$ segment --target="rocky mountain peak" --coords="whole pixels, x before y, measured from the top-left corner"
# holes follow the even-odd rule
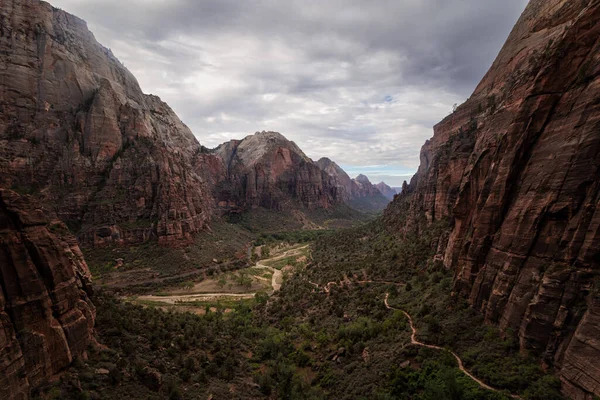
[[[326,157],[322,157],[316,162],[323,168],[325,168],[329,166],[330,165],[335,164],[330,158]]]
[[[262,131],[258,132],[258,131],[253,135],[263,140],[278,141],[287,142],[288,140],[285,136],[278,132],[270,131]]]
[[[336,163],[327,157],[320,158],[316,163],[320,168],[331,174],[329,175],[335,176],[340,179],[349,184],[351,179],[343,169]]]
[[[355,178],[355,181],[363,185],[370,185],[371,183],[369,179],[366,175],[360,174]]]
[[[220,184],[219,204],[242,209],[248,207],[281,208],[292,203],[309,208],[329,208],[342,201],[328,175],[315,163],[294,143],[278,132],[261,131],[240,140],[232,140],[221,145],[214,150],[214,154],[218,156],[227,168],[227,181]]]

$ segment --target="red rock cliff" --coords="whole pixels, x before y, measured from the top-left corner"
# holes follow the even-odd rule
[[[81,240],[93,244],[139,242],[153,237],[166,244],[186,243],[192,234],[204,228],[214,206],[209,184],[219,179],[224,170],[218,159],[204,151],[192,134],[168,106],[155,96],[144,95],[132,74],[105,48],[98,44],[83,21],[44,2],[36,0],[0,0],[0,133],[0,185],[27,190],[55,208],[59,217],[80,232]]]
[[[272,209],[282,209],[291,204],[308,208],[329,208],[343,200],[330,176],[305,155],[299,147],[279,133],[262,131],[241,140],[233,140],[218,147],[215,152],[227,167],[228,179],[220,185],[223,203],[242,208],[261,207]]]
[[[537,354],[560,371],[566,394],[577,399],[585,399],[591,393],[600,395],[600,304],[598,297],[600,258],[600,1],[532,0],[515,27],[498,57],[469,100],[435,127],[433,138],[423,146],[419,171],[405,191],[387,210],[386,219],[391,225],[405,221],[408,229],[418,229],[428,222],[447,218],[452,222],[449,237],[439,248],[445,264],[456,272],[455,290],[463,295],[492,322],[503,328],[514,328],[518,333],[522,349]]]
[[[398,192],[384,182],[381,182],[375,185],[377,188],[381,193],[383,195],[390,200],[393,200],[394,196],[399,193]]]
[[[30,389],[43,383],[69,365],[74,358],[83,354],[91,339],[96,310],[86,295],[90,284],[90,274],[76,241],[69,233],[65,225],[56,218],[48,217],[48,210],[37,208],[28,199],[8,190],[0,189],[0,394],[1,399],[26,399]]]

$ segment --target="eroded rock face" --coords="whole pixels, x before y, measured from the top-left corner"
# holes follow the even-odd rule
[[[384,182],[379,183],[374,186],[379,190],[380,193],[390,200],[393,200],[394,196],[399,193],[395,190],[395,189],[391,187]]]
[[[338,195],[346,202],[350,201],[357,195],[358,189],[357,185],[339,165],[328,158],[321,158],[315,163],[333,179],[333,182],[336,187]]]
[[[44,2],[16,0],[0,2],[0,99],[0,185],[30,191],[46,204],[51,204],[57,211],[59,218],[80,232],[80,240],[95,245],[132,243],[154,238],[165,244],[177,245],[189,241],[192,234],[204,228],[214,208],[210,183],[219,179],[225,172],[219,160],[201,147],[192,134],[168,106],[155,96],[144,95],[132,74],[105,48],[98,44],[83,21]]]
[[[353,181],[357,188],[355,192],[355,197],[367,197],[371,196],[372,197],[379,196],[381,193],[377,187],[371,183],[368,177],[362,174],[361,174],[356,177]]]
[[[9,190],[0,189],[0,395],[2,399],[27,399],[29,390],[39,385],[70,365],[74,358],[82,355],[92,339],[95,309],[88,297],[91,283],[91,276],[75,239],[69,232],[66,226],[46,209],[36,207],[28,196],[24,197]]]
[[[227,170],[227,180],[219,185],[220,207],[243,208],[263,207],[269,209],[281,209],[290,204],[296,204],[310,209],[319,208],[329,208],[342,201],[336,187],[329,176],[301,151],[298,146],[279,133],[262,131],[241,140],[233,140],[220,146],[215,150],[215,154],[221,159]]]
[[[390,224],[406,223],[402,229],[418,229],[429,222],[448,218],[452,226],[448,241],[440,246],[445,265],[456,272],[455,290],[468,298],[471,304],[485,314],[487,320],[518,331],[522,348],[539,356],[559,369],[566,390],[572,397],[584,399],[590,392],[600,396],[600,372],[597,367],[600,331],[597,301],[591,291],[599,285],[600,251],[600,17],[600,1],[532,0],[515,27],[500,54],[469,100],[434,128],[434,136],[422,149],[420,170],[385,214]]]

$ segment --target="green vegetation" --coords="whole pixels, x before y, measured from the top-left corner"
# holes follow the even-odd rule
[[[237,226],[220,222],[212,224],[212,231],[200,233],[195,239],[195,243],[186,248],[171,249],[159,246],[154,242],[149,242],[139,245],[126,247],[102,248],[83,248],[84,255],[93,275],[97,279],[108,273],[115,271],[116,259],[123,259],[123,266],[119,268],[120,272],[144,268],[149,268],[155,273],[163,275],[175,274],[183,271],[197,269],[205,269],[215,266],[214,259],[221,263],[228,262],[246,265],[247,249],[253,239],[253,235]]]
[[[297,231],[284,232],[270,233],[263,233],[258,236],[254,243],[257,247],[265,244],[282,243],[306,243],[313,242],[333,232],[332,230],[301,230]]]
[[[296,268],[304,266],[308,262],[310,255],[310,248],[306,245],[301,244],[290,247],[284,247],[277,250],[281,255],[260,263],[278,270],[282,270],[284,267],[289,266]]]
[[[240,226],[252,233],[266,237],[272,234],[276,234],[289,235],[291,240],[294,236],[293,232],[304,231],[329,230],[356,226],[372,219],[372,215],[366,214],[344,205],[339,205],[331,209],[316,209],[312,210],[299,207],[293,211],[275,210],[270,210],[262,208],[253,209],[240,214],[230,214],[227,218],[227,222]]]
[[[417,234],[404,236],[386,229],[378,221],[353,229],[320,235],[312,249],[312,262],[285,280],[280,291],[270,297],[262,291],[249,300],[224,300],[177,304],[167,307],[155,301],[136,305],[119,301],[109,295],[99,294],[94,299],[98,314],[97,329],[100,342],[110,349],[92,348],[87,362],[78,362],[56,385],[42,389],[41,397],[111,399],[118,398],[149,399],[240,398],[327,399],[473,399],[508,400],[513,392],[528,400],[561,399],[558,380],[543,371],[536,360],[521,354],[513,332],[500,333],[496,328],[485,324],[481,315],[458,296],[452,296],[452,275],[443,266],[432,261],[439,235],[448,227],[442,221]],[[486,390],[460,371],[454,357],[447,351],[410,345],[410,326],[403,312],[386,309],[383,302],[387,292],[391,306],[408,311],[412,315],[421,341],[450,349],[459,355],[470,372],[500,392]],[[266,272],[257,268],[251,272],[213,276],[220,286],[241,285]],[[295,262],[294,257],[271,260],[272,267]],[[190,305],[202,309],[201,315],[163,310],[186,311]],[[182,280],[184,290],[190,283]]]
[[[9,188],[13,191],[20,195],[30,195],[35,196],[37,191],[39,190],[36,186],[35,184],[29,185],[20,185],[15,183]]]
[[[521,393],[525,399],[558,399],[560,384],[556,378],[545,373],[536,359],[527,357],[519,353],[519,347],[514,332],[500,333],[497,328],[485,324],[482,315],[468,306],[465,300],[458,296],[452,296],[452,274],[439,263],[432,262],[434,245],[436,239],[445,227],[445,223],[439,223],[417,236],[398,237],[375,222],[366,228],[341,233],[325,238],[317,243],[313,252],[315,267],[311,269],[311,280],[318,282],[342,280],[344,276],[368,277],[372,280],[381,280],[407,283],[401,287],[390,286],[380,290],[390,292],[390,305],[408,311],[415,319],[419,340],[451,349],[460,355],[466,367],[475,375],[491,386],[507,390],[512,393]],[[460,398],[470,398],[465,391]]]
[[[297,256],[292,256],[294,257],[289,257],[281,258],[281,259],[270,262],[266,262],[265,265],[267,265],[275,269],[280,270],[287,266],[297,267],[299,265],[297,261]]]
[[[377,196],[373,196],[366,198],[358,198],[350,201],[350,206],[354,209],[367,214],[378,214],[382,212],[389,203],[390,201],[382,195]]]

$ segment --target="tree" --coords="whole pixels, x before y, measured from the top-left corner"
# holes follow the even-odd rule
[[[217,285],[221,288],[222,288],[226,285],[227,281],[225,276],[221,276],[223,277],[220,277],[217,283]]]

